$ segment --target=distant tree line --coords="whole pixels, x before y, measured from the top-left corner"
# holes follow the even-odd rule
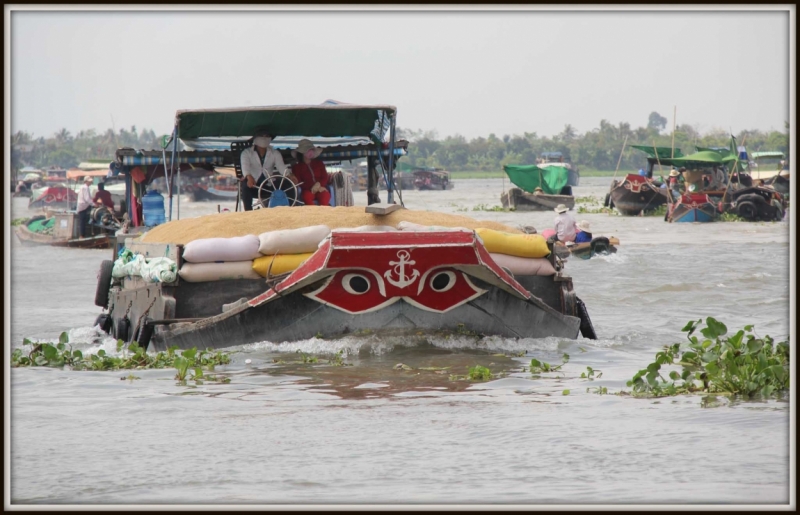
[[[81,131],[74,135],[65,128],[50,137],[35,137],[30,133],[21,130],[12,135],[11,166],[14,171],[26,166],[41,168],[56,166],[68,169],[88,160],[103,159],[113,160],[116,149],[122,147],[130,147],[138,149],[160,149],[160,138],[151,130],[146,129],[138,132],[136,126],[132,126],[129,130],[122,128],[117,132],[111,129],[99,134],[94,130]]]
[[[411,130],[398,127],[398,136],[410,140],[409,155],[403,161],[412,166],[429,166],[458,171],[498,171],[506,164],[534,164],[540,153],[558,151],[579,167],[601,170],[612,170],[616,168],[624,140],[627,135],[627,148],[623,154],[619,169],[628,170],[647,166],[644,154],[629,147],[633,144],[643,145],[672,146],[672,130],[665,131],[667,120],[655,111],[649,115],[647,126],[634,129],[627,123],[612,124],[606,120],[601,120],[599,127],[580,135],[571,124],[565,125],[563,131],[552,137],[540,136],[535,132],[526,132],[521,135],[504,135],[499,138],[494,134],[469,140],[458,134],[440,139],[436,131]],[[64,128],[50,137],[35,137],[24,130],[12,134],[11,165],[14,172],[25,166],[40,168],[52,166],[71,168],[84,161],[95,159],[113,159],[116,148],[161,149],[161,138],[153,130],[145,129],[140,132],[133,125],[129,130],[122,128],[117,131],[110,129],[101,134],[93,130],[81,131],[74,135]],[[693,126],[684,124],[676,126],[674,144],[686,154],[694,152],[695,147],[730,146],[730,135],[726,130],[716,129],[701,135]],[[788,156],[789,138],[788,133],[789,125],[785,122],[785,131],[764,132],[756,130],[742,131],[735,135],[739,144],[745,144],[749,151],[768,150],[781,151]]]
[[[672,146],[672,130],[665,132],[667,120],[655,111],[649,117],[647,126],[634,129],[627,123],[612,124],[606,120],[601,120],[599,127],[582,134],[578,133],[572,125],[566,124],[562,132],[552,137],[540,136],[535,132],[526,132],[521,135],[503,135],[500,139],[494,134],[469,140],[460,135],[450,136],[440,139],[436,131],[398,129],[399,136],[411,142],[406,163],[412,166],[438,167],[458,171],[489,171],[500,170],[505,164],[535,164],[538,156],[544,152],[561,152],[565,158],[581,168],[604,170],[615,170],[627,135],[627,143],[619,169],[626,170],[642,168],[647,165],[645,155],[629,145]],[[730,144],[730,134],[726,130],[716,129],[702,134],[692,126],[684,124],[675,128],[674,146],[686,154],[693,153],[696,146],[707,147],[722,146],[728,148]],[[788,131],[789,125],[785,122],[785,131],[764,132],[756,130],[742,131],[735,135],[738,144],[744,144],[749,152],[761,150],[780,151],[788,156],[789,138]]]

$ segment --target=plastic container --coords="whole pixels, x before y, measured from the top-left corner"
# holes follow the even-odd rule
[[[165,222],[165,215],[164,196],[155,190],[150,190],[142,197],[142,202],[144,222],[146,226],[153,226],[161,224]]]

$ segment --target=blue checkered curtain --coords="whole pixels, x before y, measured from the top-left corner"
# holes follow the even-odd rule
[[[122,166],[156,165],[164,164],[162,157],[158,156],[133,155],[131,156],[122,156]],[[220,156],[191,156],[179,155],[178,164],[200,164],[204,163],[220,165],[224,164],[224,159]],[[167,154],[167,164],[171,163],[171,156]]]

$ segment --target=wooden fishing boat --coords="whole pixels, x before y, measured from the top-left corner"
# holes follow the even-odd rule
[[[413,171],[413,187],[419,190],[445,190],[453,188],[453,184],[450,179],[450,173],[441,169],[418,169]]]
[[[667,215],[667,221],[672,222],[711,222],[717,219],[718,215],[717,206],[706,193],[684,193],[678,198],[677,202],[670,204]]]
[[[112,278],[113,260],[102,262],[94,302],[105,310],[96,322],[120,339],[162,350],[172,346],[216,348],[266,341],[278,343],[320,336],[330,338],[366,332],[379,335],[393,334],[450,333],[540,338],[549,337],[576,338],[579,334],[596,339],[586,308],[574,292],[572,283],[551,251],[549,275],[514,275],[497,264],[476,232],[466,229],[390,230],[370,226],[385,226],[393,214],[406,212],[394,202],[393,174],[395,158],[406,154],[407,141],[398,153],[395,140],[396,108],[392,106],[324,105],[181,111],[176,114],[173,140],[208,136],[238,138],[231,152],[182,151],[167,159],[167,169],[193,162],[195,166],[233,166],[238,170],[241,139],[267,124],[274,134],[298,135],[304,129],[331,139],[361,137],[369,141],[356,148],[330,141],[318,159],[337,162],[350,156],[369,158],[370,191],[377,187],[376,164],[380,162],[388,177],[387,203],[377,205],[369,191],[366,214],[358,207],[275,207],[225,215],[209,215],[239,228],[253,217],[276,217],[286,220],[285,210],[329,210],[331,221],[343,210],[356,210],[360,221],[367,215],[367,225],[356,230],[338,229],[331,231],[295,269],[272,276],[269,268],[266,279],[244,278],[205,282],[188,282],[179,276],[172,282],[148,282],[139,277]],[[149,240],[157,230],[151,229],[144,240],[123,235],[125,248],[143,256],[167,257],[182,269],[186,247],[180,242]],[[146,152],[135,154],[121,149],[117,154],[120,173],[128,174],[133,167],[146,167],[145,176],[151,178],[164,174],[164,168],[145,166]],[[186,234],[177,221],[167,222],[163,234]],[[135,215],[132,230],[139,224]]]
[[[609,237],[599,236],[593,238],[591,242],[576,243],[572,242],[562,243],[564,242],[555,242],[554,250],[559,258],[564,259],[574,256],[583,259],[589,259],[595,256],[613,254],[617,252],[617,246],[620,244],[619,239],[613,236]]]
[[[501,194],[501,203],[504,208],[522,211],[551,211],[562,203],[570,209],[574,208],[575,200],[571,193],[571,188],[568,184],[568,169],[559,166],[515,165],[505,165],[504,170],[513,184],[517,186]]]
[[[45,245],[60,247],[89,248],[110,248],[115,232],[121,228],[109,210],[101,207],[93,209],[87,228],[90,235],[82,238],[79,235],[78,215],[73,212],[54,212],[50,217],[41,216],[31,217],[15,228],[15,233],[21,244],[28,246]],[[51,227],[43,231],[35,231],[30,229],[38,222],[41,227],[41,223],[47,221]]]
[[[646,211],[652,211],[667,203],[668,198],[667,190],[647,177],[635,174],[628,174],[620,181],[612,181],[611,188],[605,202],[606,207],[616,208],[623,216],[637,216]]]

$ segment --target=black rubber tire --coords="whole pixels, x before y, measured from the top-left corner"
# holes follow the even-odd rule
[[[591,246],[591,253],[592,255],[600,253],[609,253],[609,249],[611,245],[609,239],[603,236],[599,236],[592,239],[590,244]]]
[[[115,319],[114,327],[113,330],[114,334],[113,335],[115,339],[120,340],[127,343],[129,340],[130,326],[130,322],[127,317],[120,319]]]
[[[95,298],[95,305],[103,308],[107,308],[109,297],[109,292],[112,280],[112,272],[114,264],[112,260],[104,260],[101,264],[100,269],[97,276],[98,280]]]
[[[610,207],[610,193],[607,193],[605,197],[604,203],[604,207]]]
[[[758,216],[758,210],[756,206],[751,202],[746,201],[738,204],[737,207],[737,214],[741,217],[751,221],[755,220]]]
[[[104,332],[108,334],[112,326],[112,320],[109,314],[103,313],[96,318],[95,325],[99,326]]]
[[[778,200],[773,199],[771,202],[772,205],[775,209],[775,215],[774,217],[775,221],[782,221],[784,216],[784,212],[783,208],[781,204]]]
[[[150,323],[152,319],[148,317],[145,317],[139,330],[137,335],[136,340],[140,347],[146,350],[152,338],[154,331],[155,326]]]
[[[576,301],[577,313],[581,321],[580,326],[580,332],[582,336],[588,339],[597,340],[597,337],[591,321],[586,307],[582,300],[576,296]]]

